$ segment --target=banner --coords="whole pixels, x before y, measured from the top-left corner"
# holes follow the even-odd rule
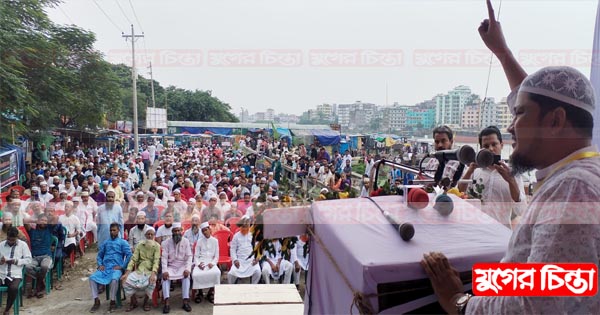
[[[17,156],[17,151],[9,151],[3,153],[0,157],[0,189],[1,189],[17,181],[19,177],[18,169]]]

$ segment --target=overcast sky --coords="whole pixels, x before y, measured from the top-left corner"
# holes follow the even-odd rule
[[[242,107],[254,112],[273,108],[277,112],[298,114],[321,103],[350,103],[358,100],[382,105],[396,103],[411,105],[445,92],[461,84],[471,87],[474,93],[484,96],[488,74],[488,54],[476,30],[487,14],[484,0],[447,1],[443,0],[307,0],[298,1],[278,0],[131,0],[137,19],[128,0],[82,0],[66,0],[59,8],[47,11],[54,22],[77,25],[97,34],[96,46],[110,62],[129,61],[131,45],[121,37],[121,32],[130,33],[130,21],[136,26],[136,33],[144,31],[145,38],[137,42],[138,72],[147,77],[147,60],[154,60],[154,78],[164,86],[171,85],[189,89],[213,90],[213,95],[230,104],[237,115]],[[508,43],[529,73],[549,64],[571,64],[589,76],[597,3],[593,0],[545,1],[502,0],[500,17]],[[508,87],[501,68],[494,64],[491,73],[488,96],[500,98],[508,94]],[[497,13],[500,0],[494,2]]]

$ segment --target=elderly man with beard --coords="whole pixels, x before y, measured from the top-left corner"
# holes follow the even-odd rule
[[[596,107],[594,90],[589,80],[577,70],[569,67],[546,67],[528,76],[518,63],[506,44],[500,25],[496,20],[491,1],[487,0],[489,19],[484,20],[478,30],[485,43],[501,62],[513,92],[509,97],[509,105],[514,116],[513,121],[508,129],[515,141],[514,150],[511,156],[513,171],[518,174],[531,169],[537,169],[538,184],[531,202],[523,214],[519,224],[513,231],[503,263],[598,263],[600,259],[600,188],[600,154],[597,147],[591,145],[594,124],[592,114]],[[428,275],[440,303],[447,312],[467,314],[600,314],[600,300],[596,297],[571,296],[567,297],[485,296],[472,297],[463,293],[463,287],[456,271],[442,253],[426,253],[421,264]]]
[[[194,214],[191,219],[191,228],[185,231],[183,236],[190,241],[190,243],[193,247],[195,243],[196,244],[199,239],[201,235],[200,226],[201,222],[200,220],[200,216],[196,214]]]
[[[3,315],[8,315],[18,294],[18,289],[21,281],[23,281],[22,276],[23,267],[31,263],[32,256],[27,243],[18,239],[20,231],[15,227],[10,227],[7,234],[8,238],[0,243],[0,285],[7,287],[8,298]]]
[[[102,205],[98,209],[97,219],[98,231],[98,244],[100,245],[106,240],[110,238],[109,226],[114,222],[118,223],[120,226],[120,231],[122,231],[124,227],[124,222],[122,209],[120,205],[115,202],[115,192],[111,190],[107,192],[106,197],[106,203]]]
[[[203,294],[202,290],[208,288],[207,299],[210,303],[214,303],[214,286],[220,284],[220,280],[221,272],[217,265],[219,258],[219,249],[218,240],[211,236],[211,231],[208,222],[203,222],[200,227],[202,234],[195,247],[194,260],[195,267],[192,272],[193,286],[193,290],[198,290],[195,297],[195,302],[200,304]]]
[[[228,283],[232,284],[236,283],[237,278],[241,278],[252,277],[252,284],[257,284],[260,280],[261,270],[257,260],[251,256],[253,248],[252,239],[252,235],[249,231],[250,227],[250,217],[242,217],[237,224],[240,228],[238,232],[234,236],[231,242],[230,249],[230,255],[233,262],[232,266],[227,275]]]
[[[97,237],[98,229],[96,224],[95,219],[97,212],[97,206],[93,199],[89,197],[89,193],[86,191],[82,192],[80,197],[81,201],[77,209],[77,215],[84,226],[85,232],[92,232],[95,242],[97,241]]]
[[[172,237],[161,244],[162,250],[161,262],[162,264],[162,290],[165,304],[163,308],[163,314],[170,313],[170,302],[169,304],[171,280],[181,280],[182,284],[182,292],[183,304],[182,308],[187,312],[191,312],[191,308],[189,304],[190,278],[192,267],[192,257],[191,244],[187,239],[182,237],[182,228],[180,223],[174,223],[172,230]]]
[[[98,270],[91,275],[89,279],[92,296],[94,300],[94,304],[90,310],[93,314],[100,308],[100,300],[98,296],[98,285],[110,285],[110,301],[109,312],[116,310],[116,304],[115,300],[118,289],[118,282],[122,275],[122,271],[126,268],[132,255],[129,245],[126,241],[119,237],[120,233],[120,226],[117,222],[110,223],[110,238],[101,244],[96,258],[98,267]]]
[[[136,218],[136,225],[130,229],[128,236],[128,240],[127,240],[130,245],[132,252],[135,251],[136,246],[141,242],[146,239],[146,232],[151,228],[154,230],[152,227],[146,224],[146,214],[142,211],[138,211]],[[153,231],[153,236],[155,234]]]
[[[152,295],[156,285],[157,276],[160,260],[160,245],[154,240],[155,230],[151,226],[145,229],[144,240],[140,241],[136,247],[132,258],[129,263],[125,274],[121,278],[126,297],[130,298],[130,303],[127,312],[131,311],[137,307],[137,302],[136,293],[141,292],[145,294],[143,307],[145,311],[150,311],[150,306],[149,299]]]

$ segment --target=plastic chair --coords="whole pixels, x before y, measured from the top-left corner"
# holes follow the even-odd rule
[[[182,229],[185,231],[189,229],[190,227],[191,229],[192,224],[190,220],[185,220],[187,221],[182,221]]]
[[[237,224],[241,218],[237,217],[231,217],[225,222],[225,226],[229,228],[232,233],[232,235],[236,235],[235,234],[239,229],[239,227],[237,225]]]
[[[118,285],[118,287],[116,297],[116,304],[117,308],[120,308],[122,304],[122,300],[125,300],[126,298],[124,294],[124,291],[121,284],[121,281],[117,281]],[[109,283],[106,287],[105,291],[106,293],[106,300],[108,301],[110,298],[110,287],[111,283]]]
[[[164,220],[160,220],[156,221],[153,227],[157,232],[158,228],[162,226],[163,224],[164,226]]]
[[[65,215],[65,210],[63,209],[56,209],[55,211],[55,215],[58,216]]]
[[[10,192],[6,191],[8,192],[4,192],[0,193],[0,198],[4,204],[7,203],[6,196],[7,198],[10,194]]]
[[[227,266],[227,269],[230,269],[232,264],[229,248],[229,242],[232,236],[232,232],[223,230],[221,231],[217,231],[213,236],[218,240],[219,250],[219,259],[218,264],[219,266],[223,264]]]
[[[14,315],[18,315],[19,313],[19,307],[23,307],[23,287],[25,280],[26,282],[25,271],[25,266],[23,266],[22,273],[22,277],[17,290],[17,296],[14,302],[13,307],[13,311]],[[2,296],[3,292],[8,292],[8,287],[6,286],[0,286],[0,306],[2,303]]]
[[[22,194],[23,196],[25,189],[26,191],[25,187],[19,185],[15,185],[15,186],[10,187],[8,191],[10,192],[12,190],[18,190],[21,196]]]

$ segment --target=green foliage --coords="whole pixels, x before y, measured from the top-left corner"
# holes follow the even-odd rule
[[[132,115],[131,69],[124,65],[112,65],[103,60],[101,53],[94,49],[95,34],[72,25],[67,26],[54,24],[47,16],[45,9],[59,4],[61,0],[1,0],[0,5],[0,140],[9,140],[13,126],[15,133],[35,138],[56,127],[87,128],[105,127],[106,121],[131,120]],[[229,105],[212,96],[210,91],[192,91],[170,87],[165,89],[155,80],[154,85],[157,103],[163,103],[168,95],[168,115],[171,120],[221,121],[230,122],[237,121]],[[151,98],[150,81],[138,75],[138,117],[141,122],[145,120],[146,106]]]

